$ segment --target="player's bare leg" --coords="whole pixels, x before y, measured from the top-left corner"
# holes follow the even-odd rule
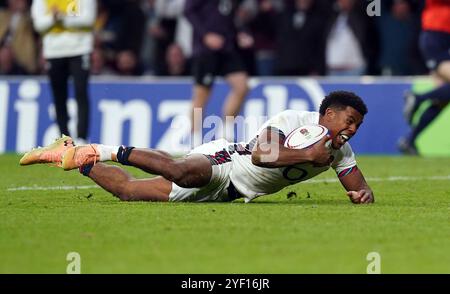
[[[124,201],[168,201],[172,187],[172,183],[162,177],[157,177],[149,179],[134,179],[129,173],[117,166],[107,165],[103,163],[98,163],[92,166],[86,166],[88,167],[80,170],[100,186],[120,199]],[[89,167],[89,171],[85,170]]]
[[[162,176],[169,181],[175,183],[179,186],[187,188],[202,187],[209,183],[212,173],[212,169],[211,164],[208,158],[201,154],[192,154],[180,159],[173,159],[166,153],[158,150],[127,147],[122,146],[117,148],[98,144],[90,144],[70,148],[65,152],[62,161],[62,166],[65,170],[69,170],[86,166],[95,166],[97,162],[112,160],[117,161],[124,165],[130,165],[149,173]]]
[[[446,60],[448,61],[442,61],[439,65],[436,70],[433,74],[433,76],[437,82],[438,88],[447,85],[447,90],[450,84],[450,60]],[[450,100],[450,96],[446,95],[441,95],[439,96],[444,96],[446,97],[441,97],[438,99],[432,99],[434,105],[440,109],[442,110],[449,104]]]
[[[206,105],[208,101],[209,97],[211,93],[211,89],[212,88],[201,85],[194,85],[193,90],[192,104],[192,108],[194,109],[198,108],[203,109]],[[192,122],[194,122],[193,112],[192,114]],[[192,127],[196,126],[192,123]]]
[[[192,146],[197,146],[202,144],[202,128],[203,118],[202,111],[205,107],[208,101],[209,97],[211,93],[211,88],[206,86],[196,84],[193,88],[192,106],[191,121],[191,130],[193,142]]]
[[[249,90],[247,83],[248,83],[248,75],[244,72],[237,72],[226,75],[226,79],[230,86],[231,90],[226,99],[223,109],[223,115],[226,116],[233,116],[233,117],[237,116]]]
[[[226,120],[227,117],[232,117],[234,118],[238,115],[242,105],[249,90],[248,85],[248,75],[244,72],[237,72],[226,75],[226,79],[230,86],[231,90],[227,97],[223,107],[223,115],[225,119],[225,126],[223,138],[224,137],[233,143],[234,140],[234,123]]]
[[[404,114],[407,121],[412,127],[410,134],[406,137],[400,138],[398,145],[400,151],[406,154],[418,155],[418,153],[415,142],[418,137],[442,111],[450,102],[450,61],[443,61],[433,73],[433,77],[438,86],[431,91],[420,95],[409,93],[406,97],[404,108]],[[420,106],[425,101],[431,101],[432,103],[421,115],[415,125],[412,124],[414,114],[416,113]]]
[[[154,151],[149,149],[133,149],[133,151],[128,158],[128,161],[131,165],[149,173],[160,175],[181,187],[188,188],[201,187],[207,185],[211,179],[212,169],[210,161],[203,154],[192,154],[180,159],[169,159],[161,156]]]

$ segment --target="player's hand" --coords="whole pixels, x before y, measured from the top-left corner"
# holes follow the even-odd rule
[[[348,191],[347,194],[352,202],[352,203],[357,204],[366,204],[373,203],[374,201],[374,196],[371,190],[367,189],[361,189],[363,190],[355,191]]]
[[[311,155],[311,160],[315,166],[324,166],[329,165],[332,161],[331,153],[331,149],[328,147],[331,142],[330,143],[331,137],[327,135],[324,137],[310,148],[309,151]]]
[[[210,32],[208,33],[206,33],[203,40],[205,44],[209,49],[214,50],[221,50],[224,45],[225,41],[224,37],[219,34]]]

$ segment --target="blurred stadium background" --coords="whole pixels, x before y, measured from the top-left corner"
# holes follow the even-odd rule
[[[420,13],[424,2],[418,0],[380,1],[380,16],[368,17],[366,9],[370,1],[342,0],[341,6],[354,2],[351,14],[359,31],[356,39],[362,60],[349,72],[337,74],[330,60],[329,53],[336,45],[345,52],[346,43],[333,45],[330,39],[330,28],[336,18],[336,2],[332,0],[245,0],[240,7],[238,17],[255,38],[254,46],[244,52],[247,69],[252,76],[251,91],[241,112],[244,117],[268,117],[286,108],[316,110],[321,98],[331,90],[344,89],[355,91],[367,101],[370,111],[363,129],[353,143],[357,153],[376,154],[397,154],[397,139],[408,131],[408,126],[402,118],[403,92],[413,89],[419,93],[433,88],[433,81],[420,76],[428,73],[418,49],[418,35],[420,31]],[[91,105],[90,141],[108,144],[128,144],[145,147],[158,147],[174,152],[185,152],[190,147],[183,144],[183,138],[189,131],[186,124],[179,130],[170,127],[176,116],[189,115],[191,92],[190,64],[192,28],[183,15],[184,0],[152,1],[130,1],[98,0],[98,14],[95,26],[95,44],[91,59],[91,83],[89,89]],[[0,152],[23,152],[35,146],[49,144],[58,134],[52,97],[48,80],[45,76],[45,61],[42,56],[40,36],[33,30],[29,11],[31,0],[0,1],[1,15],[20,15],[26,25],[19,31],[28,46],[8,46],[8,23],[3,21],[0,72]],[[421,136],[417,143],[420,153],[427,155],[450,155],[450,139],[440,135],[450,120],[447,110]],[[214,96],[205,112],[209,115],[221,113],[221,106],[229,88],[220,81],[214,91]],[[76,102],[69,98],[70,134],[76,134]],[[293,25],[283,23],[282,19],[292,19]]]
[[[285,190],[251,208],[237,204],[213,205],[177,204],[170,208],[163,204],[121,203],[74,173],[67,174],[44,167],[17,168],[18,155],[38,145],[46,145],[59,136],[50,87],[45,72],[45,62],[42,57],[40,37],[29,24],[23,33],[29,45],[12,51],[3,38],[0,43],[0,154],[2,177],[0,188],[0,272],[65,272],[65,253],[79,250],[85,261],[84,272],[236,272],[264,272],[365,273],[367,252],[378,251],[387,258],[383,272],[450,272],[448,225],[449,190],[450,112],[448,107],[418,139],[420,154],[437,158],[398,157],[397,140],[410,129],[402,117],[403,93],[412,89],[419,94],[434,87],[418,48],[422,0],[381,0],[381,15],[369,17],[366,10],[371,1],[357,0],[353,11],[361,59],[351,74],[336,74],[327,60],[327,41],[330,26],[335,16],[336,0],[245,0],[238,15],[255,37],[255,46],[245,52],[251,90],[241,111],[244,117],[268,117],[284,109],[315,110],[326,93],[342,89],[353,91],[365,99],[369,112],[361,129],[351,143],[380,203],[365,210],[352,207],[345,197],[335,197],[344,191],[325,174],[315,189],[309,184],[292,188],[297,196],[287,199]],[[192,82],[190,75],[190,26],[182,14],[183,0],[99,0],[95,32],[95,48],[91,58],[91,79],[89,87],[91,106],[90,141],[105,144],[160,148],[179,155],[190,148],[183,140],[191,129],[176,117],[189,116]],[[31,25],[29,0],[0,1],[0,25],[7,26],[1,19],[8,13],[18,15]],[[219,114],[228,89],[226,83],[219,79],[205,114]],[[69,99],[70,131],[76,132],[76,102]],[[283,24],[283,19],[293,19],[299,27],[293,30]],[[306,7],[306,12],[296,8],[296,2]],[[244,236],[253,236],[253,243]]]

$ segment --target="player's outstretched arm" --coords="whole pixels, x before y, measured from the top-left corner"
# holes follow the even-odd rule
[[[373,193],[371,189],[367,183],[361,171],[355,165],[352,170],[345,175],[339,177],[341,183],[347,191],[347,194],[352,202],[356,204],[367,204],[372,203],[375,201]]]
[[[325,137],[311,148],[303,149],[291,149],[284,146],[284,142],[285,136],[278,129],[271,127],[265,129],[259,134],[258,139],[252,151],[252,163],[257,166],[269,168],[275,168],[289,166],[295,164],[310,162],[313,162],[318,165],[330,164],[330,151],[325,145],[330,138],[327,136]]]

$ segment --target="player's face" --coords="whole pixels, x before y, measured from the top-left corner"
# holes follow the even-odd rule
[[[332,144],[333,148],[338,149],[342,147],[351,137],[355,135],[359,127],[363,121],[363,116],[358,111],[353,108],[349,106],[342,110],[330,108],[327,109],[324,117],[326,124],[325,126],[329,129],[332,140]]]

